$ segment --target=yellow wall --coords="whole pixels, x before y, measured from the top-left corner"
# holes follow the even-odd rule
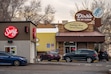
[[[56,48],[56,43],[55,36],[56,38],[55,34],[56,35],[55,33],[37,33],[38,42],[36,42],[40,44],[37,46],[35,47],[37,47],[37,51],[40,52],[52,50],[55,50]]]

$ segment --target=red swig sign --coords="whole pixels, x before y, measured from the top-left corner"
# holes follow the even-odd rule
[[[4,35],[8,37],[8,38],[12,38],[16,37],[16,36],[18,33],[18,29],[16,27],[12,26],[8,26],[5,30],[5,31]]]

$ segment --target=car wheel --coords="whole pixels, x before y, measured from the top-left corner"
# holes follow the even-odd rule
[[[72,61],[70,57],[67,57],[65,58],[66,62],[71,62]]]
[[[57,59],[58,63],[60,60],[61,59]]]
[[[93,62],[92,58],[88,58],[85,60],[89,63],[92,63]]]
[[[19,66],[20,64],[21,63],[17,60],[16,59],[13,63],[14,66]]]
[[[51,59],[47,60],[50,61],[51,61]]]
[[[108,60],[110,59],[106,58],[107,61],[110,61]]]
[[[43,60],[40,56],[40,61],[44,61]]]

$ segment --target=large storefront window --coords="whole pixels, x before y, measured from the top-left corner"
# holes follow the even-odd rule
[[[76,46],[77,46],[75,42],[64,42],[64,52],[67,53],[74,52],[76,50]]]
[[[17,53],[17,50],[16,46],[5,46],[5,52],[10,53],[14,55],[18,54]]]

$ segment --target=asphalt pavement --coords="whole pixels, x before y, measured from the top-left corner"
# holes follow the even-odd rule
[[[65,60],[61,60],[58,62],[54,60],[50,61],[44,60],[45,61],[40,61],[38,59],[36,64],[47,64],[48,66],[48,64],[52,65],[50,64],[55,65],[75,65],[75,66],[79,65],[92,66],[99,66],[103,67],[101,66],[106,67],[111,67],[111,59],[108,61],[105,60],[101,61],[96,61],[93,63],[86,63],[86,61],[79,61],[75,60],[72,62],[66,62]],[[111,70],[110,68],[108,73],[111,74]],[[102,63],[107,63],[105,64]]]
[[[63,60],[62,60],[58,62],[54,60],[50,61],[44,60],[46,61],[38,61],[35,63],[31,65],[32,64],[30,64],[26,66],[0,66],[0,74],[108,74],[108,71],[111,67],[111,61],[103,61],[91,63],[87,63],[86,61],[78,61],[74,60],[73,62],[66,62]]]

